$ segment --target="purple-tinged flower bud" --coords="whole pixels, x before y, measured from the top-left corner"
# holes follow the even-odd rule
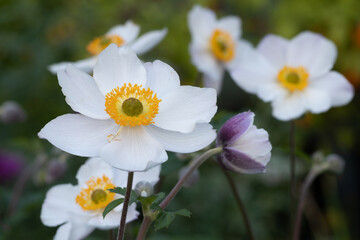
[[[5,181],[10,180],[15,177],[19,174],[23,167],[23,162],[22,157],[13,153],[6,152],[4,151],[0,151],[0,182],[4,182]]]
[[[238,114],[230,119],[223,125],[218,134],[216,142],[216,145],[224,147],[222,153],[218,155],[218,162],[226,169],[232,171],[241,173],[252,174],[266,171],[266,166],[270,159],[272,146],[271,145],[267,131],[263,129],[259,129],[255,126],[253,124],[255,114],[249,111]]]
[[[26,117],[26,113],[22,107],[17,103],[13,101],[5,101],[0,107],[0,121],[4,122],[5,123],[16,123],[25,121]]]
[[[47,172],[45,180],[45,182],[49,184],[57,180],[63,176],[66,171],[67,167],[66,161],[62,161],[61,159],[53,159],[48,163],[46,171]]]
[[[200,177],[200,173],[199,173],[198,169],[195,169],[189,176],[185,181],[183,186],[187,188],[188,188],[196,184],[198,181]],[[181,168],[179,172],[179,179],[181,179],[186,173],[188,169],[188,167],[186,166],[182,168]]]

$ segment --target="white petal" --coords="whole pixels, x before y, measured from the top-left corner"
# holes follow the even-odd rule
[[[134,174],[133,185],[133,189],[135,188],[136,184],[142,181],[150,182],[150,183],[154,185],[159,181],[159,177],[161,169],[161,165],[158,165],[144,172],[135,172]],[[122,187],[126,187],[127,184],[128,172],[113,168],[114,170],[114,179],[113,181],[116,186]]]
[[[71,220],[74,212],[78,212],[80,207],[76,205],[75,200],[78,193],[78,188],[70,184],[60,184],[62,185],[57,185],[51,188],[47,193],[44,202],[42,206],[40,217],[43,224],[47,226],[56,226]]]
[[[146,73],[145,69],[143,65],[136,55],[131,49],[127,47],[123,47],[119,48],[114,44],[110,44],[107,48],[98,55],[98,60],[94,68],[94,74],[93,76],[101,92],[105,95],[113,89],[117,87],[122,87],[124,83],[128,83],[141,85],[145,86],[146,82]]]
[[[104,145],[108,143],[107,136],[116,132],[119,127],[117,126],[113,120],[98,120],[89,118],[79,114],[65,114],[49,122],[37,135],[41,138],[46,139],[55,146],[60,149],[69,153],[80,156],[92,157],[93,156],[99,156],[99,151]]]
[[[158,98],[160,99],[169,92],[176,89],[180,86],[180,80],[178,75],[172,67],[171,67],[167,64],[158,60],[157,60],[152,63],[145,63],[145,67],[147,72],[147,84],[146,88],[148,87],[156,93]]]
[[[257,93],[262,86],[267,83],[272,83],[276,81],[276,77],[277,73],[275,69],[267,62],[265,58],[254,49],[247,42],[239,41],[238,46],[242,52],[241,56],[237,60],[237,66],[235,67],[232,66],[229,70],[231,76],[238,85],[246,91],[250,93]]]
[[[66,223],[58,228],[58,229],[55,236],[54,235],[54,240],[79,240],[83,239],[89,235],[94,229],[94,227],[86,225],[87,224]]]
[[[91,118],[100,119],[110,119],[109,115],[105,111],[105,99],[104,95],[100,92],[97,86],[92,77],[87,74],[80,71],[73,66],[68,64],[65,71],[59,71],[58,74],[59,83],[62,88],[62,92],[66,97],[66,102],[70,105],[73,110]]]
[[[216,133],[210,124],[206,123],[198,123],[195,128],[192,132],[188,133],[183,133],[172,131],[165,130],[152,125],[146,126],[146,129],[151,136],[163,145],[166,150],[181,153],[189,153],[197,151],[202,149],[209,145],[216,137]]]
[[[152,31],[144,34],[140,37],[132,44],[131,43],[131,48],[139,55],[143,54],[147,52],[157,45],[160,41],[161,42],[166,35],[167,34],[167,30],[165,27],[164,29],[155,31]]]
[[[216,16],[214,12],[209,9],[197,5],[192,8],[188,15],[188,22],[189,28],[192,38],[193,41],[197,44],[204,45],[208,44],[210,38],[216,24]]]
[[[235,53],[234,57],[231,61],[223,63],[228,71],[235,70],[240,65],[247,62],[248,52],[249,51],[255,51],[252,49],[254,49],[251,43],[247,41],[243,40],[240,40],[236,42],[235,49]]]
[[[198,70],[213,79],[217,81],[219,81],[223,78],[224,70],[222,65],[218,62],[209,49],[202,47],[196,46],[195,44],[191,44],[189,50],[190,50],[191,60]]]
[[[306,112],[306,108],[304,103],[303,94],[295,92],[295,93],[280,97],[276,98],[272,103],[273,111],[272,113],[274,117],[280,120],[285,121],[291,120],[299,117]]]
[[[115,228],[119,226],[120,221],[122,212],[113,210],[107,214],[105,218],[103,218],[102,214],[99,214],[90,219],[88,223],[91,226],[104,230]],[[139,214],[136,210],[136,204],[134,203],[129,206],[127,215],[126,219],[126,223],[130,222],[136,219],[138,219],[137,218]]]
[[[108,164],[100,158],[90,158],[80,167],[76,175],[76,177],[78,181],[78,185],[81,187],[86,184],[86,182],[90,180],[90,178],[95,177],[93,178],[101,177],[104,175],[111,179],[113,178],[113,168]]]
[[[331,105],[334,106],[341,106],[346,104],[350,102],[354,96],[354,89],[352,85],[347,81],[345,77],[337,72],[333,71],[332,71],[327,74],[311,82],[311,87],[313,87],[319,90],[326,91],[329,95],[331,99]]]
[[[101,158],[112,166],[119,169],[126,171],[147,171],[149,163],[153,162],[159,164],[167,160],[167,155],[164,148],[154,139],[147,133],[143,127],[138,126],[136,127],[123,127],[120,133],[116,138],[116,139],[102,148],[100,154]]]
[[[286,89],[276,82],[267,82],[269,83],[264,82],[266,83],[261,83],[261,86],[258,87],[257,92],[257,96],[264,101],[267,102],[274,100],[276,98],[278,98],[284,96],[288,94],[288,92]]]
[[[126,43],[128,43],[132,41],[138,36],[140,29],[141,28],[130,20],[129,20],[123,25],[117,25],[110,29],[106,34],[107,35],[117,35],[121,37],[125,42]]]
[[[319,113],[324,112],[330,109],[331,105],[331,100],[330,95],[326,92],[320,89],[316,89],[308,87],[305,91],[303,91],[304,97],[303,95],[304,100],[304,104],[307,110],[309,110],[313,113]]]
[[[209,88],[214,88],[217,92],[218,96],[219,95],[222,89],[223,80],[222,78],[219,80],[215,80],[211,79],[208,75],[204,75],[203,78],[203,83],[204,87]]]
[[[232,145],[231,147],[235,148],[242,152],[246,154],[258,162],[259,162],[265,166],[270,159],[270,152],[272,147],[269,141],[269,136],[267,132],[263,129],[257,129],[257,127],[253,125],[236,141]]]
[[[209,88],[201,88],[189,86],[182,86],[170,92],[162,98],[162,100],[159,105],[159,112],[154,119],[155,125],[161,128],[172,131],[178,131],[184,133],[188,133],[194,130],[197,123],[208,123],[213,117],[217,110],[216,102],[217,96],[215,89]]]
[[[318,77],[328,72],[333,66],[335,62],[337,54],[337,50],[335,44],[321,35],[316,33],[308,32],[302,32],[292,39],[289,44],[288,55],[288,64],[291,66],[302,66],[306,68],[309,73],[311,78]]]
[[[258,52],[272,65],[275,69],[280,70],[287,64],[287,52],[289,44],[288,40],[276,35],[270,34],[263,38],[257,47]]]
[[[87,73],[92,73],[93,69],[94,66],[97,60],[97,58],[96,57],[93,57],[89,58],[81,60],[74,62],[62,62],[50,65],[48,68],[48,70],[54,74],[58,74],[56,73],[61,70],[65,70],[66,66],[70,64],[74,65],[77,68]]]
[[[235,41],[236,41],[240,38],[241,34],[241,20],[239,17],[235,16],[229,16],[219,19],[219,21],[217,23],[215,28],[217,28],[223,30],[224,30],[232,36],[232,40]]]

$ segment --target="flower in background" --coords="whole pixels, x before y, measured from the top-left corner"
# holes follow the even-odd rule
[[[82,239],[89,235],[95,228],[102,229],[110,229],[118,227],[120,221],[123,203],[115,208],[104,218],[102,215],[105,207],[112,201],[121,196],[110,192],[107,190],[117,186],[122,187],[126,187],[127,179],[127,173],[113,168],[99,158],[90,158],[78,171],[76,177],[78,181],[78,185],[64,184],[54,186],[48,192],[42,207],[41,214],[41,220],[45,226],[60,226],[57,231],[54,239],[69,239],[73,240]],[[160,167],[155,167],[148,171],[134,174],[134,183],[145,180],[155,185],[159,179]],[[138,214],[135,202],[128,208],[127,222],[137,219]]]
[[[204,74],[204,85],[207,87],[214,87],[219,93],[221,89],[224,72],[224,69],[229,69],[234,66],[240,57],[240,55],[244,46],[249,45],[247,42],[240,40],[241,34],[241,19],[236,16],[229,16],[217,20],[214,12],[206,8],[197,5],[188,13],[188,23],[192,39],[189,49],[192,62],[200,72]]]
[[[222,127],[219,131],[215,145],[223,147],[223,151],[218,157],[218,161],[225,169],[236,172],[251,174],[262,172],[265,172],[267,163],[268,163],[271,157],[271,151],[272,147],[269,141],[268,133],[263,129],[259,129],[253,125],[254,117],[254,113],[248,112],[241,113],[229,119]]]
[[[327,111],[333,106],[341,106],[350,102],[354,95],[354,90],[351,84],[347,81],[343,75],[335,71],[330,71],[335,62],[337,54],[336,46],[330,41],[318,34],[310,32],[302,32],[291,40],[287,40],[279,36],[273,35],[268,35],[261,41],[256,49],[248,47],[244,52],[238,66],[231,71],[231,75],[237,84],[245,90],[256,95],[264,101],[268,102],[272,101],[273,115],[278,119],[284,121],[294,119],[299,117],[307,111],[314,113],[319,113]]]
[[[39,136],[48,140],[57,147],[65,151],[79,156],[100,157],[114,167],[127,171],[143,171],[166,161],[168,157],[165,150],[184,153],[197,151],[209,145],[215,138],[216,134],[209,122],[217,111],[216,100],[216,90],[189,86],[180,86],[180,79],[176,72],[168,65],[160,61],[143,64],[129,47],[118,48],[115,44],[111,45],[101,53],[95,66],[93,77],[80,71],[72,65],[67,66],[66,70],[58,73],[59,83],[69,105],[80,114],[66,114],[51,121],[40,131]]]
[[[10,180],[19,175],[24,166],[22,157],[14,153],[12,153],[5,151],[0,150],[0,182],[6,182],[4,181]]]
[[[88,73],[91,73],[95,64],[97,60],[97,55],[112,43],[113,43],[119,46],[127,46],[131,48],[139,55],[143,54],[147,52],[157,45],[163,39],[167,33],[167,29],[164,29],[155,31],[151,31],[137,38],[140,30],[140,27],[129,20],[123,25],[119,25],[115,26],[108,31],[105,35],[98,37],[91,41],[87,46],[87,50],[92,56],[92,57],[72,63],[78,68]],[[66,66],[72,62],[61,62],[49,66],[50,71],[55,74],[60,70],[65,70]]]
[[[17,102],[13,101],[6,101],[0,105],[0,121],[4,123],[16,123],[23,122],[27,119],[26,118],[27,115],[25,111]]]

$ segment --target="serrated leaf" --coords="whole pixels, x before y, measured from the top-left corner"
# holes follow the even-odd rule
[[[110,192],[120,194],[124,196],[125,196],[126,192],[126,188],[116,187],[112,189],[108,189]]]
[[[153,200],[152,204],[154,204],[158,203],[165,198],[165,193],[163,192],[161,192],[154,195],[155,196],[157,197]]]
[[[172,213],[174,213],[174,214],[186,217],[191,217],[191,212],[187,209],[181,209],[179,210],[178,210]]]
[[[154,225],[155,231],[156,231],[165,227],[167,228],[173,221],[175,217],[175,214],[171,212],[163,212],[165,211],[161,212]]]
[[[105,217],[109,212],[122,203],[123,203],[124,199],[125,198],[119,198],[121,199],[117,199],[109,203],[105,208],[102,215],[103,215],[103,218],[105,218]]]

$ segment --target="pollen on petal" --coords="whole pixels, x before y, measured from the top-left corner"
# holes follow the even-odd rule
[[[107,36],[98,37],[91,41],[87,46],[87,50],[90,54],[95,55],[97,55],[112,43],[114,43],[120,47],[120,46],[124,44],[124,41],[120,36],[116,35],[105,35]]]

